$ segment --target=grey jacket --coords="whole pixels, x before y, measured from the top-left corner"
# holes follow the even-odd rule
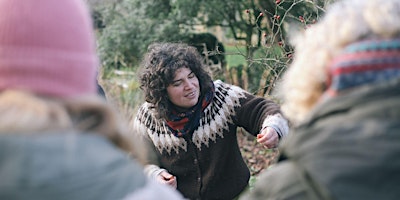
[[[178,194],[153,184],[149,183],[142,171],[142,167],[102,136],[86,133],[70,133],[57,133],[26,135],[18,135],[4,134],[0,135],[0,199],[29,199],[33,200],[37,199],[94,200],[111,199],[109,200],[124,199],[160,199],[160,197],[166,197],[174,199],[180,199]],[[151,192],[158,191],[158,197],[143,194]],[[154,191],[149,190],[149,186],[154,187]]]
[[[400,199],[400,80],[395,80],[388,83],[372,86],[366,86],[349,94],[331,99],[319,105],[312,114],[308,121],[294,130],[287,138],[283,140],[280,148],[281,154],[280,162],[263,173],[259,178],[253,191],[244,195],[242,199],[305,199],[309,200],[316,199],[346,199],[350,200],[359,199],[367,200],[384,199]]]

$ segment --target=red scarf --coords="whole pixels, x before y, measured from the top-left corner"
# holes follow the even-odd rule
[[[199,99],[198,103],[187,111],[185,112],[181,112],[177,111],[175,106],[171,104],[170,107],[170,112],[167,114],[168,118],[166,121],[169,128],[176,137],[181,137],[188,134],[192,134],[195,129],[199,126],[202,115],[205,108],[211,103],[214,96],[215,89],[212,86],[212,90],[209,91]]]

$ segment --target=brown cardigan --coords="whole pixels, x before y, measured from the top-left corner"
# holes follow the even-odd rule
[[[149,104],[145,103],[139,110],[134,123],[137,132],[145,135],[155,152],[157,160],[149,161],[149,164],[154,164],[166,170],[177,177],[178,189],[186,198],[193,199],[231,199],[241,193],[243,189],[247,186],[250,175],[249,171],[242,157],[237,141],[236,130],[238,126],[244,128],[253,135],[258,134],[260,130],[265,118],[269,115],[280,113],[279,105],[270,100],[255,96],[236,86],[226,84],[220,81],[215,81],[215,93],[213,101],[205,110],[200,122],[200,126],[195,130],[193,134],[179,138],[175,136],[169,131],[165,121],[155,118],[154,111],[149,108]]]

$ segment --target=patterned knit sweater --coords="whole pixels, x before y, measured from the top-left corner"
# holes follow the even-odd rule
[[[287,121],[281,116],[279,106],[272,101],[251,94],[236,86],[226,84],[220,81],[214,81],[215,91],[214,99],[204,111],[198,128],[192,134],[181,137],[174,136],[167,126],[166,122],[155,117],[156,116],[148,103],[144,103],[140,108],[134,122],[135,131],[145,137],[154,151],[157,159],[148,162],[148,168],[158,167],[166,170],[177,177],[178,189],[187,199],[231,199],[238,195],[248,184],[250,173],[242,157],[238,146],[236,132],[237,126],[242,127],[250,133],[256,136],[263,127],[268,126],[275,128],[280,136],[284,136],[288,131]]]

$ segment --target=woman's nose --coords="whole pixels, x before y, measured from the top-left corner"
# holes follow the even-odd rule
[[[193,83],[187,80],[187,81],[184,82],[184,89],[187,90],[194,88],[193,87]]]

